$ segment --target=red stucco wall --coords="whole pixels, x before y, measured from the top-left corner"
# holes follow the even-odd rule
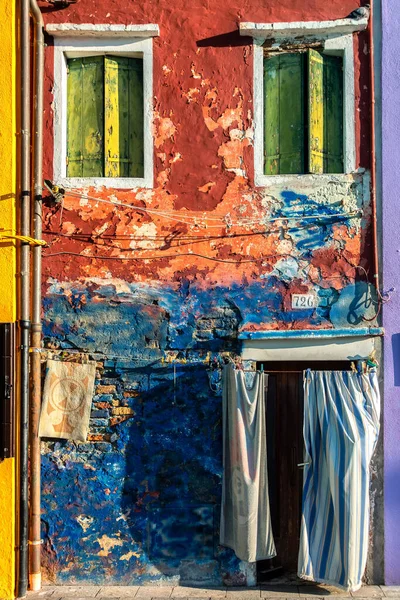
[[[275,329],[329,329],[372,325],[376,306],[369,303],[368,321],[363,320],[367,282],[372,280],[368,172],[304,181],[255,188],[253,161],[253,40],[239,37],[238,24],[242,21],[264,22],[342,19],[359,4],[353,0],[201,0],[141,0],[79,0],[68,8],[55,9],[43,1],[41,5],[46,23],[158,23],[161,36],[154,39],[154,189],[119,190],[99,189],[78,190],[78,196],[66,193],[63,203],[56,205],[47,197],[43,225],[48,247],[43,250],[44,342],[46,348],[83,350],[99,363],[88,444],[50,443],[43,444],[43,561],[47,579],[58,582],[137,583],[162,580],[235,585],[255,582],[229,550],[218,547],[218,506],[222,473],[220,399],[209,386],[209,364],[218,364],[220,352],[240,353],[239,333]],[[356,100],[354,112],[356,135],[357,167],[369,168],[369,108],[370,104],[368,34],[354,35]],[[53,178],[53,102],[54,72],[52,38],[46,40],[44,177]],[[307,291],[318,297],[318,307],[301,311],[292,310],[291,295]],[[122,202],[126,206],[98,203],[96,198]]]
[[[230,1],[220,3],[208,1],[191,3],[158,1],[120,3],[103,0],[80,0],[69,8],[53,10],[47,6],[43,10],[46,23],[157,23],[160,27],[160,37],[154,39],[154,90],[155,186],[151,204],[162,209],[200,211],[237,214],[238,205],[242,204],[242,215],[261,217],[260,197],[253,187],[253,148],[250,140],[253,114],[253,91],[252,40],[240,37],[237,29],[240,21],[266,22],[304,20],[323,20],[343,18],[355,7],[352,0],[314,1],[306,3],[302,0],[241,3]],[[364,33],[355,37],[356,105],[355,109],[357,165],[368,168],[369,137],[368,36]],[[132,217],[116,219],[112,217],[113,211],[105,207],[79,209],[76,201],[66,198],[61,233],[87,232],[102,226],[105,220],[112,218],[107,233],[123,233]],[[53,135],[52,120],[53,56],[50,38],[46,53],[44,166],[46,176],[52,179]],[[58,259],[45,263],[45,273],[59,279],[91,274],[87,261]],[[146,265],[119,265],[110,261],[105,265],[96,263],[95,270],[98,275],[105,269],[116,275],[128,274],[131,269],[145,277],[150,268]],[[253,240],[252,256],[276,254],[276,240],[271,235],[267,240]],[[51,236],[52,251],[67,250],[81,252],[86,244]],[[219,244],[218,258],[224,258],[243,251],[242,238],[239,243],[230,240],[225,244]],[[159,263],[169,280],[188,263],[185,259],[165,271],[166,262]],[[167,230],[185,232],[185,228],[175,224],[158,222],[156,231]],[[59,214],[53,218],[50,211],[46,227],[53,232],[58,231]],[[135,194],[119,191],[116,196],[123,201],[133,202]],[[210,247],[209,242],[190,248],[200,254],[208,253]],[[230,139],[229,133],[233,128],[248,134],[242,139]],[[226,268],[214,266],[217,279],[226,275]],[[149,217],[135,214],[138,226],[150,221]],[[196,260],[196,269],[209,270],[209,264]],[[247,175],[239,178],[231,171],[241,167]],[[251,200],[245,207],[241,199],[251,193]],[[248,275],[253,268],[242,265],[243,275]],[[108,198],[111,192],[107,189],[102,195]],[[124,248],[124,244],[115,242],[116,247]],[[151,278],[155,272],[150,265]]]

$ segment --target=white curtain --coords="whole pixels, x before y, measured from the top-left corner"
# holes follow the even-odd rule
[[[303,486],[303,505],[298,570],[298,575],[302,578],[335,585],[347,591],[354,591],[360,588],[366,564],[369,539],[369,467],[379,434],[380,399],[376,372],[361,374],[349,372],[306,371],[304,383],[304,422],[305,462]]]
[[[258,372],[254,374],[252,385],[247,388],[245,373],[229,365],[224,368],[223,381],[223,483],[221,511],[220,543],[233,549],[239,559],[250,562],[273,557],[276,553],[272,532],[268,492],[265,393],[265,374]]]

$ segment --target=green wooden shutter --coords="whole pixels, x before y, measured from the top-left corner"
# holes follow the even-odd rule
[[[68,59],[67,100],[67,177],[103,177],[103,143],[104,121],[104,60],[103,56]]]
[[[290,53],[264,58],[264,97],[265,101],[264,122],[264,173],[268,175],[301,173],[305,172],[304,102],[305,90],[304,71],[305,57],[304,53]]]
[[[143,100],[143,63],[142,59],[111,56],[105,56],[105,177],[144,177],[144,152],[143,131],[144,127]]]
[[[309,172],[314,173],[343,173],[343,79],[342,58],[323,54],[311,48],[308,52],[309,102]]]
[[[324,55],[324,111],[325,115],[324,124],[325,151],[324,158],[324,172],[329,173],[343,173],[344,168],[343,161],[343,67],[342,57]]]
[[[130,108],[129,125],[129,151],[130,161],[129,176],[134,177],[144,177],[144,110],[143,87],[143,59],[131,58],[129,61],[130,68],[129,73],[129,104]]]

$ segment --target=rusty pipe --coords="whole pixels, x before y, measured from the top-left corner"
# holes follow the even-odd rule
[[[369,28],[370,60],[370,82],[371,90],[370,94],[371,100],[371,163],[371,212],[373,236],[373,257],[374,283],[377,290],[378,300],[381,296],[380,287],[379,266],[378,244],[376,190],[376,153],[375,146],[376,142],[375,135],[375,84],[374,61],[374,43],[373,10],[374,0],[373,0],[370,7]]]
[[[41,463],[39,429],[39,422],[41,403],[41,357],[40,353],[42,329],[41,320],[41,289],[42,261],[41,246],[35,246],[32,251],[32,307],[31,344],[32,348],[31,359],[30,438],[30,525],[29,548],[29,588],[34,591],[41,590],[41,525],[40,512],[41,490],[40,471]],[[44,68],[44,26],[41,12],[35,0],[30,0],[30,7],[35,26],[34,31],[34,102],[33,181],[34,196],[33,201],[33,229],[32,236],[36,239],[42,239],[42,219],[43,125],[43,90]]]
[[[19,313],[20,365],[19,384],[20,390],[19,423],[19,487],[18,574],[17,593],[18,597],[24,597],[27,591],[28,579],[28,436],[29,414],[29,357],[30,335],[30,248],[28,243],[22,242],[20,246],[20,262]],[[30,113],[31,96],[30,89],[30,15],[29,0],[21,0],[20,19],[21,75],[20,85],[21,99],[21,138],[20,161],[21,168],[20,233],[24,236],[30,236],[31,185],[30,164],[31,157],[30,138],[30,130],[31,126]]]

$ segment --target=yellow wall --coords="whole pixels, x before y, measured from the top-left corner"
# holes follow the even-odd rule
[[[0,145],[0,229],[6,229],[11,233],[15,233],[15,212],[16,172],[15,155],[16,151],[15,86],[15,11],[14,2],[0,2]],[[15,287],[15,252],[14,243],[8,243],[0,242],[0,322],[13,322],[16,318]]]
[[[10,458],[3,461],[0,465],[0,509],[1,513],[0,526],[0,545],[1,549],[0,572],[0,599],[8,599],[14,597],[15,578],[15,517],[14,511],[15,501],[15,470],[14,459]]]
[[[16,155],[16,95],[15,70],[16,50],[15,27],[15,1],[0,1],[0,164],[0,229],[5,229],[12,233],[15,233]],[[14,598],[15,577],[15,459],[9,457],[0,464],[0,599]],[[0,322],[14,322],[16,318],[16,256],[14,243],[0,242]]]

